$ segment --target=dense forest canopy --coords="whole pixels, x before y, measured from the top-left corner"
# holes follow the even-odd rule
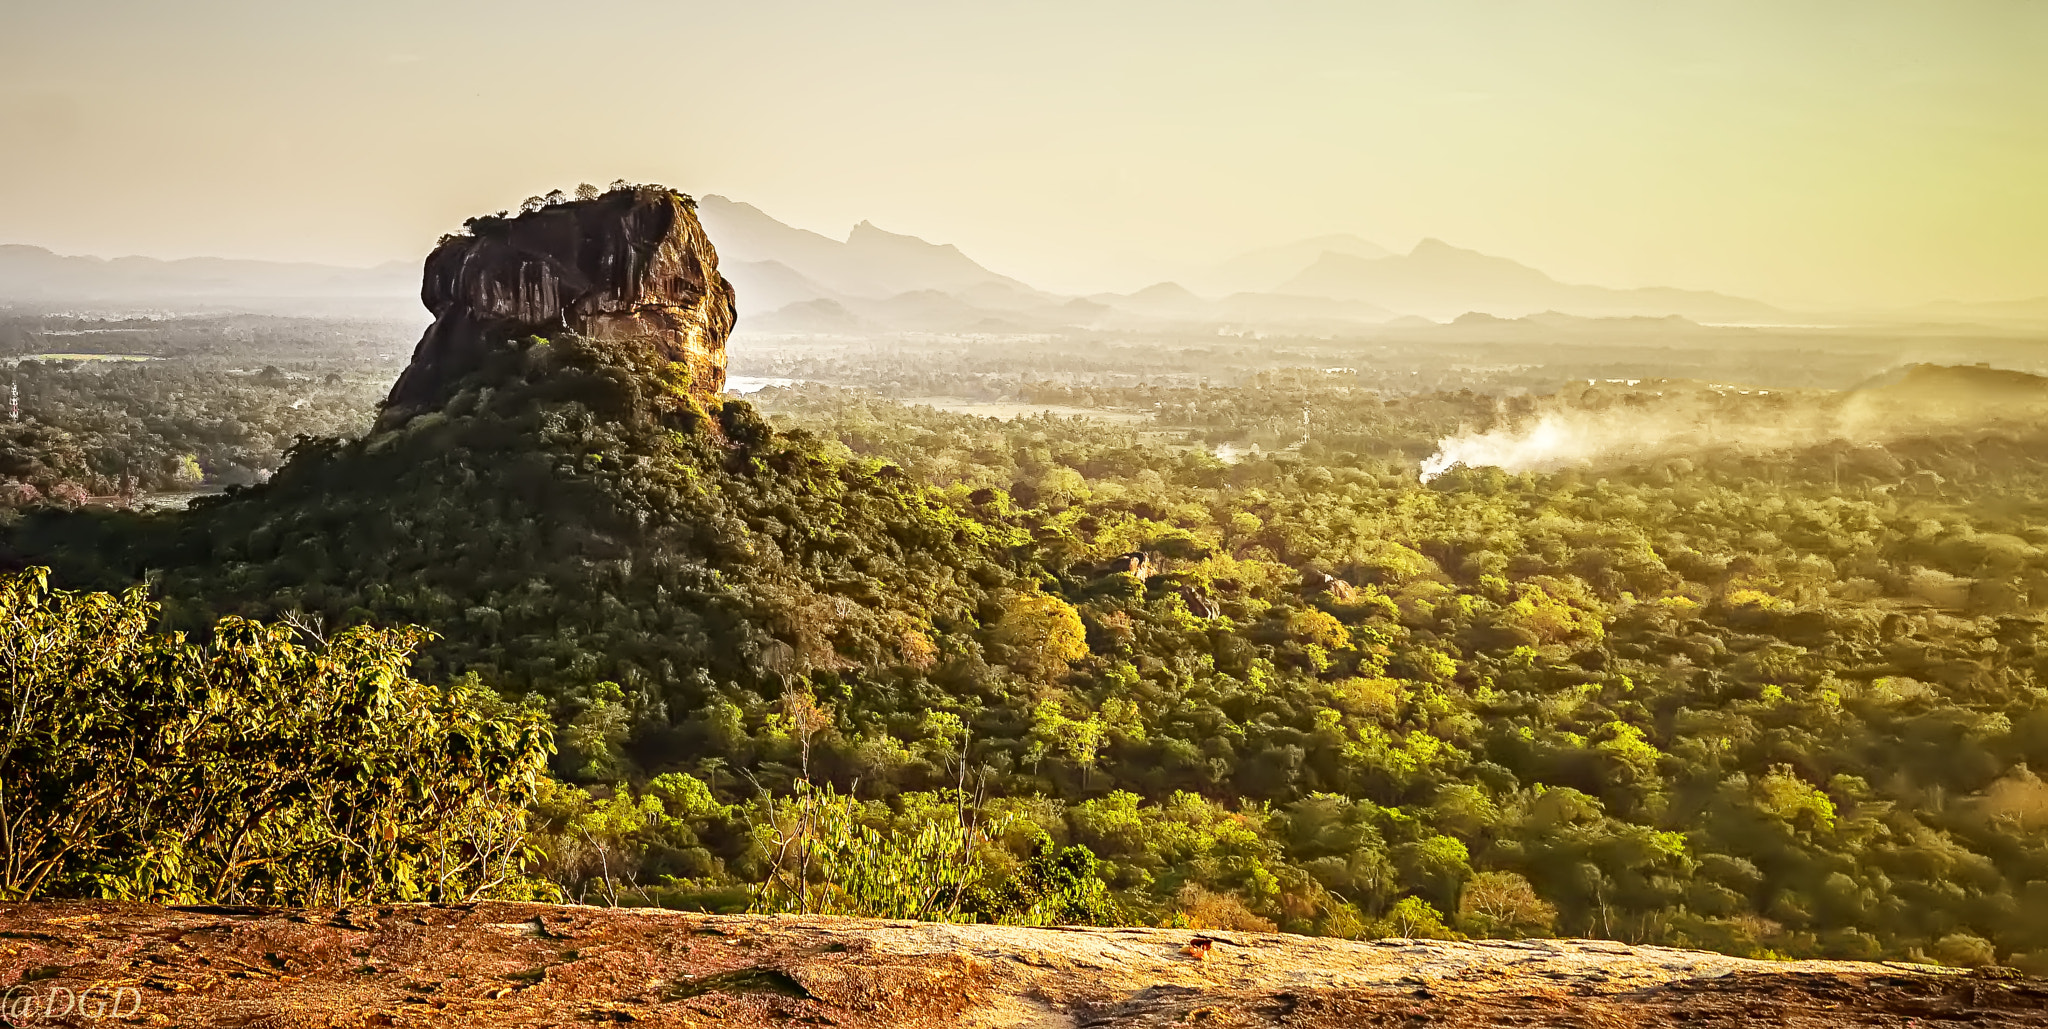
[[[297,435],[334,436],[359,433],[403,362],[405,324],[255,316],[117,317],[36,314],[0,309],[0,405],[13,400],[17,416],[0,422],[0,508],[29,506],[46,500],[74,506],[93,496],[113,503],[125,494],[182,493],[261,481],[274,471]]]
[[[174,515],[35,507],[7,514],[6,559],[51,565],[65,587],[152,587],[166,628],[203,633],[221,617],[303,613],[332,626],[420,624],[437,632],[413,667],[428,682],[473,675],[503,696],[544,705],[558,728],[554,786],[535,801],[550,877],[574,894],[727,906],[771,871],[760,799],[829,783],[874,830],[907,835],[955,810],[963,783],[1003,828],[986,859],[991,885],[1086,871],[1106,891],[1067,915],[1358,935],[1570,933],[1762,954],[1910,957],[2048,967],[2048,665],[2040,613],[2048,601],[2040,419],[1928,417],[1877,440],[1829,436],[1764,448],[1737,441],[1541,470],[1456,466],[1425,484],[1421,467],[1446,441],[1567,409],[1604,415],[1659,403],[1645,376],[1725,386],[1726,411],[1831,409],[1853,387],[1896,388],[1891,341],[1795,363],[1766,348],[1635,351],[1620,343],[1461,345],[1412,375],[1342,341],[1014,341],[783,341],[734,366],[801,382],[736,399],[679,402],[634,357],[564,338],[520,342],[440,411],[383,433],[302,441],[270,479]],[[993,402],[1099,410],[1097,417],[972,414]],[[141,392],[173,372],[154,363],[100,373]],[[1094,354],[1052,376],[1032,368],[1047,352]],[[192,453],[204,429],[178,429],[164,447]],[[1968,370],[1928,383],[1971,396]]]

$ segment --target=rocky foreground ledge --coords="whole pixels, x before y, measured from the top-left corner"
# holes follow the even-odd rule
[[[81,902],[0,905],[0,983],[12,983],[0,1025],[355,1026],[815,1026],[1122,1027],[1191,1025],[1320,1027],[1955,1026],[2048,1027],[2048,981],[1899,964],[1752,961],[1705,953],[1581,940],[1455,943],[1400,940],[1356,942],[1254,933],[942,925],[813,917],[717,916],[661,911],[497,903],[359,907],[333,911],[269,911]]]

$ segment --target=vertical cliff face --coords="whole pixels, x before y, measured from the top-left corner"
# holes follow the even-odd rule
[[[435,318],[386,401],[380,422],[389,425],[442,404],[460,380],[496,349],[530,335],[553,337],[570,332],[596,340],[631,340],[648,343],[672,361],[687,365],[692,391],[713,395],[724,388],[726,340],[735,321],[734,289],[719,273],[716,252],[697,218],[692,198],[660,187],[626,187],[593,199],[558,203],[513,217],[473,219],[468,234],[446,238],[427,259],[421,298]]]

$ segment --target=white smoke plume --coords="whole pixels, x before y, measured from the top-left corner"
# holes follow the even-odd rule
[[[1640,461],[1725,447],[1762,451],[1802,448],[1837,440],[1878,445],[1911,434],[1992,422],[2009,417],[2039,417],[2048,380],[2010,371],[1918,365],[1899,372],[1895,381],[1847,392],[1762,390],[1717,384],[1650,382],[1640,389],[1590,384],[1588,389],[1548,397],[1544,409],[1484,430],[1471,430],[1441,439],[1436,453],[1421,463],[1420,480],[1426,483],[1458,465],[1500,468],[1511,473]]]
[[[1626,450],[1655,448],[1673,434],[1672,427],[1637,415],[1623,417],[1634,425],[1624,427],[1612,413],[1568,411],[1546,411],[1531,421],[1480,432],[1469,432],[1441,440],[1436,454],[1422,461],[1420,479],[1426,483],[1461,463],[1469,467],[1499,467],[1510,472],[1555,470],[1604,458],[1622,458]]]

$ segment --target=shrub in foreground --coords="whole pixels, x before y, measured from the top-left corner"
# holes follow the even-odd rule
[[[413,653],[430,635],[421,629],[352,628],[325,639],[305,628],[226,618],[205,643],[151,631],[159,612],[140,587],[118,595],[50,590],[45,569],[0,576],[0,897],[89,896],[160,901],[318,905],[370,900],[450,900],[533,892],[524,877],[527,805],[545,776],[552,735],[540,715],[504,707],[472,680],[436,687],[406,674]]]

